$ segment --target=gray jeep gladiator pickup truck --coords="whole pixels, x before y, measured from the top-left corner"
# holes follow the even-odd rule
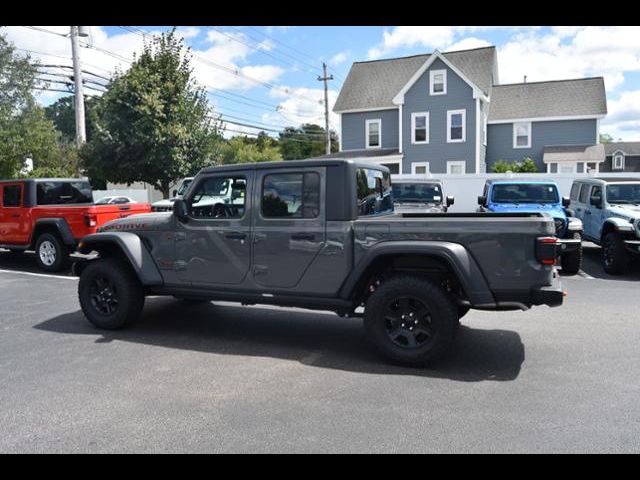
[[[333,311],[342,316],[359,316],[362,306],[366,335],[377,350],[393,362],[420,366],[443,355],[450,346],[461,318],[469,309],[498,310],[526,309],[534,305],[561,306],[564,296],[555,266],[563,244],[556,238],[553,218],[539,213],[511,214],[478,213],[460,214],[394,214],[390,173],[386,167],[341,160],[309,160],[214,167],[201,170],[182,199],[176,200],[173,212],[140,215],[107,223],[100,232],[85,238],[79,248],[82,253],[98,252],[95,259],[75,264],[74,271],[80,276],[79,299],[84,314],[93,325],[106,329],[121,329],[140,315],[147,295],[166,295],[189,301],[233,301],[245,304],[267,304]],[[219,197],[221,189],[233,188],[242,202],[213,204],[206,199]]]

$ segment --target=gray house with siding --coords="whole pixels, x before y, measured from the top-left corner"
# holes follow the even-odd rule
[[[490,172],[493,165],[497,160],[520,161],[525,157],[534,158],[540,171],[580,171],[605,162],[603,147],[589,148],[598,144],[599,120],[607,113],[603,78],[504,85],[499,84],[497,54],[494,46],[476,49],[443,53],[436,51],[431,54],[353,63],[334,107],[334,112],[341,116],[340,151],[331,157],[360,158],[388,166],[393,173],[418,174],[432,173],[469,174]],[[551,154],[551,147],[561,147]]]
[[[604,144],[606,160],[600,167],[600,172],[640,172],[640,142],[613,142]]]

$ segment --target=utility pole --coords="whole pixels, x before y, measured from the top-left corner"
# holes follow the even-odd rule
[[[326,143],[326,153],[328,156],[331,152],[331,141],[329,127],[329,121],[328,98],[328,81],[333,79],[333,75],[327,76],[327,68],[326,63],[323,62],[323,77],[318,76],[318,81],[324,81],[324,95],[325,117]]]
[[[86,141],[85,115],[82,72],[80,58],[80,48],[78,38],[80,36],[86,37],[87,33],[84,27],[75,26],[71,26],[70,36],[71,40],[75,90],[75,110],[76,140],[79,149]]]

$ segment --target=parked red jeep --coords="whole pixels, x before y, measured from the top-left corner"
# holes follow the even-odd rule
[[[70,253],[74,250],[81,239],[90,234],[95,233],[100,226],[109,221],[140,213],[151,212],[150,204],[94,205],[91,186],[87,180],[79,179],[25,179],[19,180],[0,181],[0,247],[16,252],[35,249],[37,264],[44,270],[53,272],[63,269],[68,262]]]

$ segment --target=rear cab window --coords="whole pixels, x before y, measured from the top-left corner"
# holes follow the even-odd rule
[[[582,184],[581,187],[579,197],[579,202],[583,204],[587,204],[589,195],[590,184]]]
[[[390,173],[380,170],[364,168],[358,168],[356,171],[357,193],[357,210],[359,216],[369,216],[393,211],[393,196]]]
[[[37,204],[41,206],[56,205],[79,204],[93,204],[92,188],[88,181],[79,181],[51,181],[37,182]]]
[[[570,193],[570,199],[575,202],[578,201],[580,189],[580,183],[573,183]]]
[[[2,189],[2,206],[8,208],[22,207],[22,193],[23,189],[21,184],[4,185]]]

